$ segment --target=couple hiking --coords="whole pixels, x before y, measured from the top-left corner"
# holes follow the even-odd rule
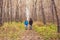
[[[26,31],[28,29],[28,25],[29,25],[29,29],[32,30],[32,27],[33,21],[31,17],[29,21],[27,20],[24,21]]]

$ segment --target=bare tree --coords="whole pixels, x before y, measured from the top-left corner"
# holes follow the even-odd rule
[[[51,8],[52,14],[53,24],[54,22],[54,8],[53,10],[54,6],[53,7],[54,4],[52,0],[51,1]]]
[[[53,1],[55,0],[51,0],[53,3],[54,8],[56,17],[57,23],[58,31],[60,34],[60,28],[59,19],[57,11],[55,2]]]
[[[35,9],[34,13],[35,17],[34,15],[36,22],[37,20],[37,7],[36,9],[37,5],[37,0],[35,0],[34,7],[34,11]]]
[[[7,16],[6,14],[7,18],[7,22],[9,22],[9,0],[7,0]]]
[[[6,8],[5,9],[6,5],[6,0],[3,0],[3,7],[2,11],[3,9],[2,18],[2,22],[4,23],[5,22],[5,18]]]
[[[19,10],[18,6],[18,2],[17,0],[16,11],[16,22],[18,22],[19,18]]]
[[[11,10],[10,9],[10,14],[11,24],[12,22],[12,0],[10,0]]]
[[[44,11],[42,0],[41,1],[41,8],[43,20],[43,23],[46,24],[46,21]]]
[[[37,22],[37,7],[36,9],[37,5],[37,0],[33,0],[33,11],[32,16],[35,22],[36,20]]]
[[[3,0],[0,0],[0,25],[2,25],[2,12]]]

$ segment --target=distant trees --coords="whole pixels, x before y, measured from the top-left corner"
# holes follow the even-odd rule
[[[20,21],[25,19],[25,1],[21,0],[2,0],[4,1],[0,0],[0,12],[1,16],[0,14],[0,20],[1,18],[4,19],[0,22],[4,21],[2,22],[8,22],[11,21],[9,22],[16,21]],[[2,4],[2,2],[3,2],[3,3]],[[3,12],[2,13],[2,11],[3,11]]]
[[[10,22],[15,21],[23,21],[26,17],[26,0],[0,0],[0,24],[2,24],[2,22],[7,22],[12,21]],[[41,0],[31,0],[29,4],[28,5],[28,6],[30,9],[29,8],[30,12],[30,17],[32,17],[34,21],[38,21],[39,18],[39,22],[42,18],[44,24],[48,23],[47,22],[47,18],[48,20],[52,20],[53,19],[53,24],[55,19],[54,20],[55,15],[56,17],[58,28],[58,32],[60,32],[60,29],[59,31],[60,27],[59,20],[57,10],[56,5],[54,0],[51,0],[51,3],[47,2],[50,4],[51,4],[51,10],[47,9],[49,8],[49,4],[47,8],[47,4],[45,4],[44,6],[43,1],[45,2],[47,1]],[[50,18],[49,14],[50,11],[52,15],[52,18],[52,19],[50,19],[51,17]],[[49,12],[48,12],[47,13],[46,15],[45,7]],[[45,16],[48,15],[49,16],[49,17]],[[28,1],[29,0],[27,0],[27,1]],[[39,1],[40,1],[40,2],[39,3]],[[2,13],[2,11],[3,11],[3,12]],[[42,17],[41,18],[41,16],[42,16]]]

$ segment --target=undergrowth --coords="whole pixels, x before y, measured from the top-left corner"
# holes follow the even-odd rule
[[[40,36],[42,36],[44,40],[58,40],[58,35],[57,30],[57,26],[53,24],[45,25],[39,26],[35,24],[33,28],[36,32],[40,34]]]

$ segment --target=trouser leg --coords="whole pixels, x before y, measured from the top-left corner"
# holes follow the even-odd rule
[[[32,25],[30,25],[30,30],[32,30]]]
[[[27,24],[25,28],[27,31]]]

